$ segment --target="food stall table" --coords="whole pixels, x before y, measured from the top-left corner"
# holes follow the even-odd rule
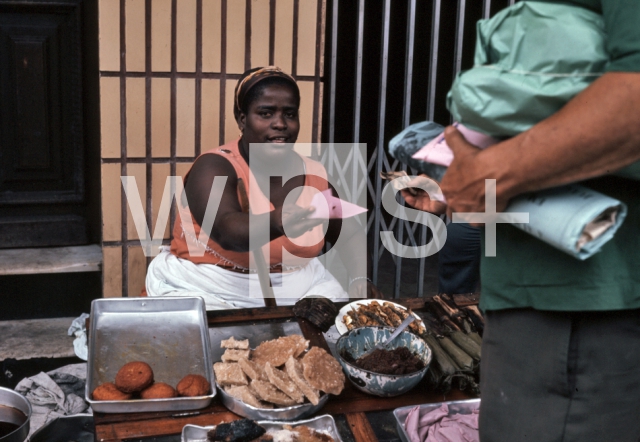
[[[343,392],[338,396],[331,396],[327,404],[315,415],[332,414],[336,419],[343,441],[369,442],[394,440],[393,436],[380,438],[376,435],[393,433],[394,429],[388,424],[393,417],[391,413],[397,407],[471,398],[471,396],[458,390],[453,390],[446,395],[428,390],[424,381],[412,390],[399,396],[388,398],[384,398],[368,395],[355,388],[350,382],[346,382]],[[95,440],[102,442],[129,441],[155,441],[159,442],[180,441],[180,435],[184,426],[188,424],[203,426],[213,425],[241,418],[224,407],[217,394],[210,405],[204,409],[180,412],[118,413],[94,413],[95,433]],[[304,319],[295,317],[290,306],[272,307],[217,311],[208,311],[207,316],[210,333],[215,334],[216,330],[225,327],[241,327],[248,330],[261,324],[290,324],[298,327],[311,346],[318,346],[330,352],[330,346],[322,332],[312,324]],[[423,309],[425,302],[424,298],[394,299],[394,302],[416,311]],[[345,304],[338,304],[338,308]]]

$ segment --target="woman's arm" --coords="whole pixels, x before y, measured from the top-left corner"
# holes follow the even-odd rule
[[[243,211],[238,201],[237,190],[238,178],[232,165],[225,159],[218,155],[203,155],[194,164],[189,174],[185,190],[191,212],[196,222],[202,226],[213,183],[216,177],[228,177],[222,192],[214,193],[211,198],[220,201],[211,232],[207,232],[212,239],[225,249],[234,251],[243,252],[249,251],[249,236],[250,229],[267,229],[270,241],[283,235],[286,226],[287,233],[294,238],[300,236],[323,221],[305,218],[315,209],[296,207],[278,208],[268,213],[256,215],[250,215]]]
[[[447,199],[449,212],[485,212],[485,179],[497,179],[497,211],[503,210],[511,198],[522,193],[561,185],[591,178],[613,172],[640,159],[640,73],[609,72],[599,78],[558,112],[521,134],[484,150],[480,150],[466,142],[461,134],[453,127],[448,127],[445,132],[447,143],[454,152],[454,159],[441,183],[442,190]]]

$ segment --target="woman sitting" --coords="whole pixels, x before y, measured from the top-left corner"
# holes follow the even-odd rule
[[[336,301],[347,299],[347,294],[340,284],[318,259],[324,244],[323,219],[310,217],[316,208],[309,207],[315,193],[328,189],[325,170],[321,164],[298,154],[292,149],[300,129],[298,113],[300,102],[299,90],[294,78],[274,67],[252,69],[244,73],[236,85],[234,113],[242,138],[204,153],[197,158],[188,174],[184,177],[186,202],[181,200],[170,249],[166,247],[150,264],[146,280],[146,289],[149,296],[200,296],[204,298],[208,309],[223,309],[257,307],[265,305],[251,249],[263,254],[270,273],[274,295],[279,305],[292,304],[304,296],[323,296]],[[341,247],[339,252],[352,280],[350,295],[366,297],[367,292],[379,297],[377,290],[366,282],[366,259],[355,256],[356,247]],[[341,228],[348,241],[356,230],[356,223],[346,220],[330,220],[328,233]],[[202,226],[206,226],[206,208],[220,201],[206,242],[198,240]],[[255,232],[266,232],[261,239]],[[250,230],[253,235],[250,249]]]

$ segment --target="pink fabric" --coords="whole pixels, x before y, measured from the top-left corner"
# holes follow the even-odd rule
[[[405,430],[411,442],[479,442],[478,423],[478,411],[474,410],[472,414],[455,414],[449,415],[449,409],[446,403],[439,408],[422,414],[419,406],[414,407],[409,413],[405,422]]]
[[[310,206],[314,206],[316,210],[307,218],[319,218],[328,219],[347,218],[352,217],[367,211],[367,209],[332,196],[330,188],[319,193],[315,194],[310,203]]]
[[[417,159],[430,163],[445,166],[449,166],[453,160],[453,153],[447,144],[443,133],[432,140],[411,157]],[[453,124],[464,136],[468,142],[478,147],[483,149],[491,145],[499,142],[499,140],[484,134],[467,128],[461,124],[457,122]]]

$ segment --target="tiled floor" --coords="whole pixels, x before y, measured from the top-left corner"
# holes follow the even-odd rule
[[[68,336],[67,331],[74,318],[52,318],[50,319],[40,319],[0,321],[0,334],[3,338],[0,342],[0,360],[9,359],[21,360],[41,357],[50,358],[74,357],[73,342],[75,336]]]

